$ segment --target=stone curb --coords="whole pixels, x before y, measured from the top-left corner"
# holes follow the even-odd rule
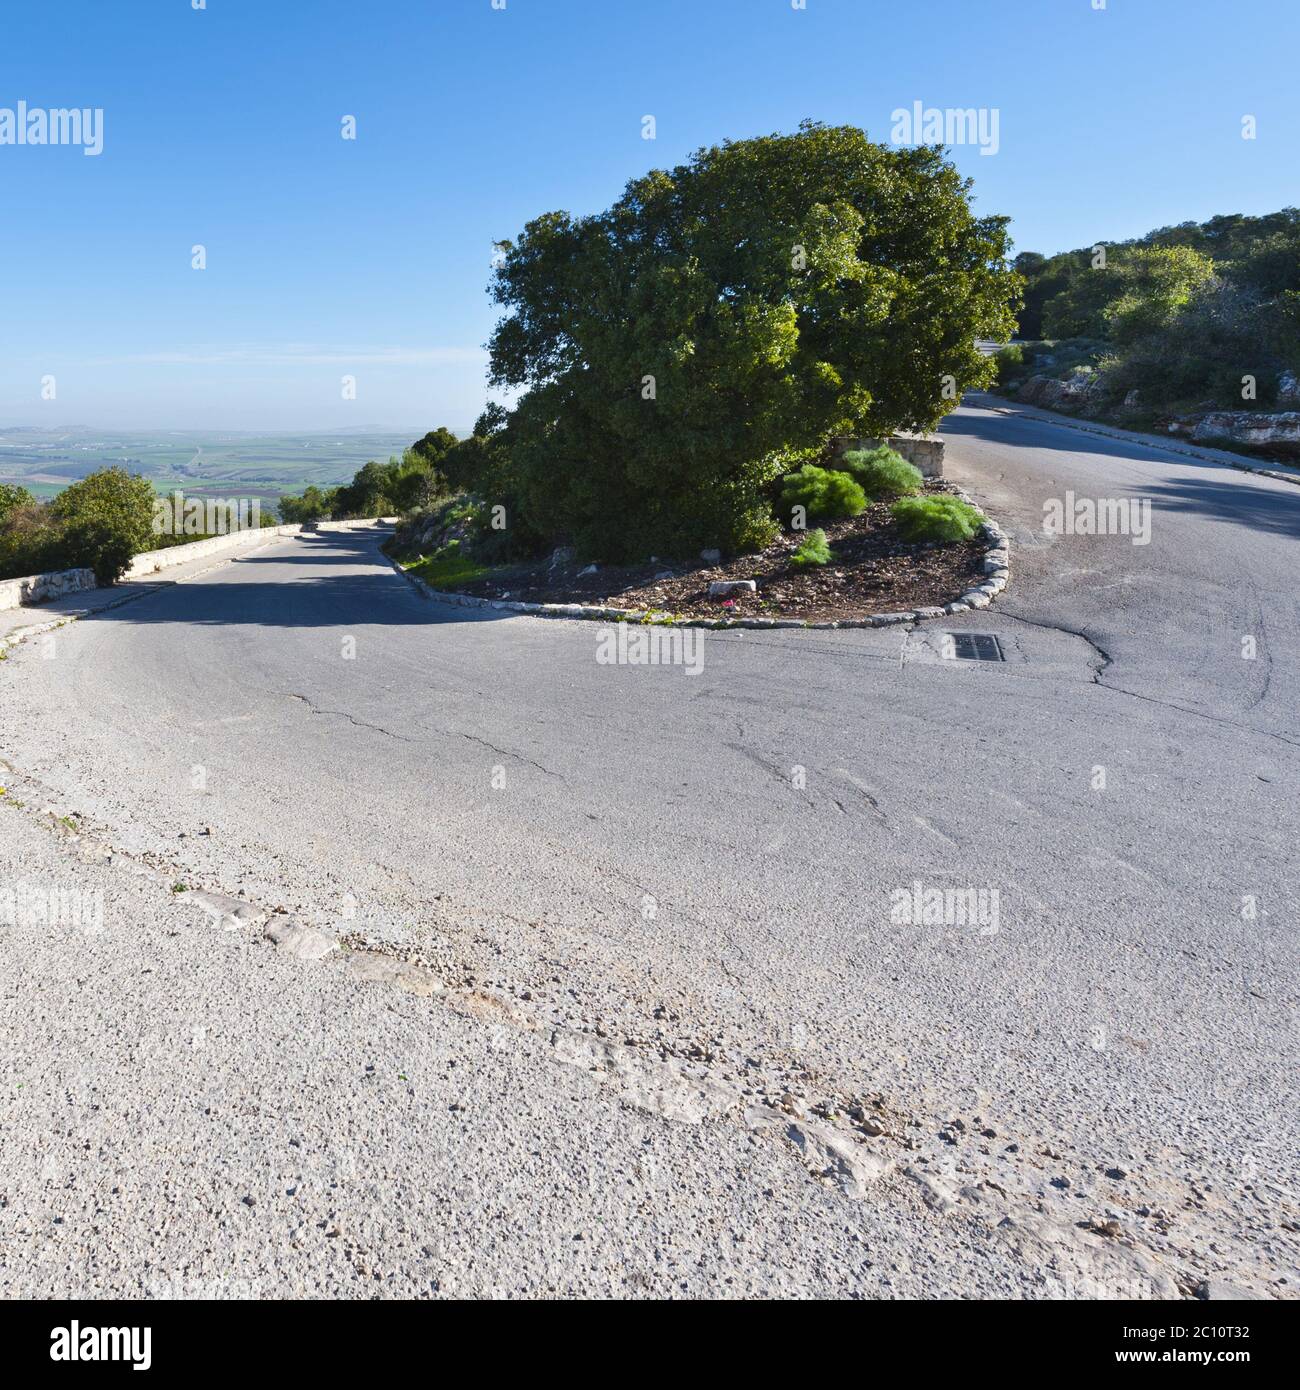
[[[1088,420],[1024,403],[992,393],[970,392],[971,404],[1010,416],[1021,415],[1025,418],[1055,424],[1081,432],[1223,465],[1240,471],[1300,485],[1300,468],[1286,471],[1253,462],[1242,456],[1208,446],[1190,444],[1176,436],[1164,437]]]
[[[456,606],[514,612],[533,616],[636,623],[648,625],[716,629],[798,629],[820,630],[876,628],[923,621],[987,607],[1010,581],[1009,538],[996,523],[987,519],[978,534],[987,544],[981,560],[986,580],[945,605],[922,607],[915,610],[879,613],[858,619],[823,622],[769,618],[675,618],[670,613],[578,604],[549,604],[489,599],[457,592],[437,590],[386,555],[394,569],[424,597]],[[950,493],[973,506],[977,505],[966,491],[952,486]]]

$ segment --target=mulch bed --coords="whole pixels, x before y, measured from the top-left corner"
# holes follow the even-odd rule
[[[821,622],[864,618],[872,614],[943,605],[985,579],[981,564],[985,546],[980,540],[938,545],[907,545],[901,540],[887,503],[877,503],[850,520],[822,524],[834,555],[828,565],[797,569],[789,564],[803,533],[785,533],[761,553],[740,556],[713,567],[662,562],[620,567],[601,566],[596,574],[582,575],[583,562],[551,568],[547,559],[496,570],[489,576],[456,585],[457,591],[489,598],[531,602],[584,604],[666,612],[685,617],[769,617]],[[753,578],[758,592],[735,594],[730,603],[707,594],[711,581]],[[928,493],[949,491],[939,482],[926,486]]]

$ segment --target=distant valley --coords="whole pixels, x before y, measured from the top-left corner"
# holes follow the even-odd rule
[[[70,428],[0,428],[0,482],[19,483],[40,499],[53,496],[69,484],[101,468],[117,464],[149,478],[161,493],[177,488],[194,495],[255,497],[271,502],[286,492],[299,493],[308,486],[329,487],[350,481],[357,470],[369,460],[385,461],[401,454],[421,432],[349,432],[280,434],[204,431],[125,432]]]

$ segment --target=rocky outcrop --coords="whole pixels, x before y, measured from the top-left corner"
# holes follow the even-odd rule
[[[1016,398],[1042,408],[1058,410],[1068,413],[1076,413],[1098,405],[1103,392],[1102,375],[1085,367],[1077,367],[1064,379],[1038,375],[1031,376],[1020,385],[1015,393]]]
[[[404,551],[416,551],[427,554],[433,554],[453,540],[464,541],[469,527],[469,517],[458,511],[446,516],[444,508],[431,512],[418,512],[408,519],[398,524],[395,541],[397,548]]]
[[[1300,410],[1264,411],[1217,410],[1212,402],[1202,403],[1186,414],[1167,420],[1166,432],[1193,443],[1278,457],[1300,457]],[[1127,391],[1120,407],[1108,394],[1104,373],[1078,366],[1064,379],[1035,374],[1008,391],[1014,399],[1048,410],[1122,424],[1130,412],[1142,409],[1147,403],[1137,390]],[[1300,404],[1300,380],[1288,372],[1278,380],[1278,405]]]
[[[1275,413],[1215,411],[1190,420],[1173,422],[1169,431],[1185,436],[1193,442],[1220,447],[1238,446],[1262,452],[1300,457],[1300,411]]]

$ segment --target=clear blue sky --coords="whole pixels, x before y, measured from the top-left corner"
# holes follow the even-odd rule
[[[0,146],[0,423],[287,430],[468,426],[485,400],[483,347],[495,317],[485,292],[492,243],[545,209],[597,210],[615,198],[628,178],[723,138],[792,130],[803,117],[860,125],[884,141],[899,106],[997,108],[1000,151],[954,150],[957,165],[975,178],[978,210],[1010,214],[1018,249],[1058,250],[1223,212],[1262,213],[1296,201],[1300,153],[1300,5],[1290,0],[1094,0],[813,0],[797,11],[788,0],[508,0],[503,12],[483,0],[215,0],[198,12],[186,0],[46,0],[5,6],[0,57],[0,107],[103,107],[105,150]],[[207,246],[208,269],[189,268],[194,243]],[[343,115],[357,116],[356,142],[339,138]],[[340,399],[343,374],[357,376],[357,400]],[[1241,139],[1242,115],[1258,118],[1258,139]],[[39,399],[44,375],[56,376],[57,400]],[[641,139],[643,115],[657,117],[657,140]]]

